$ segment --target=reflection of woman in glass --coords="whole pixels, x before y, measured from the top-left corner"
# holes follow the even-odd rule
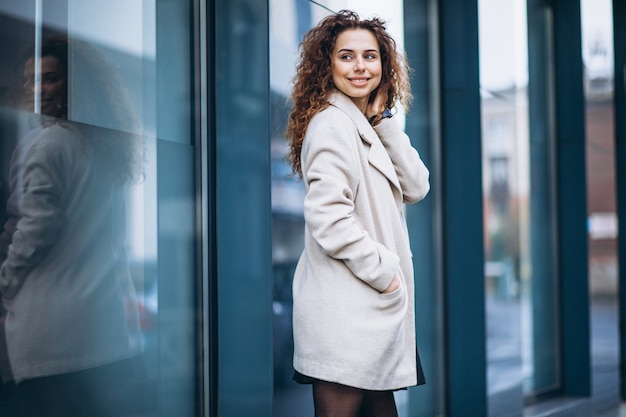
[[[402,204],[420,201],[429,191],[429,173],[407,137],[389,111],[399,101],[405,106],[410,96],[406,65],[380,19],[362,20],[353,12],[343,11],[328,17],[304,36],[292,97],[294,106],[289,121],[287,134],[291,142],[290,157],[294,171],[301,175],[306,185],[305,210],[305,248],[297,265],[293,286],[294,304],[295,380],[302,383],[312,383],[316,416],[366,416],[389,417],[398,415],[392,391],[424,383],[416,347],[414,324],[414,288],[412,259]]]
[[[88,45],[75,41],[70,44],[65,38],[55,37],[43,41],[38,68],[33,57],[27,60],[24,71],[24,84],[27,106],[41,112],[40,123],[16,148],[11,163],[10,179],[11,193],[8,204],[9,219],[2,237],[5,258],[0,269],[0,288],[3,304],[8,313],[5,324],[9,360],[16,385],[14,402],[18,416],[123,416],[128,399],[121,395],[135,377],[137,346],[133,345],[130,333],[133,323],[126,312],[125,297],[132,289],[125,254],[125,188],[137,175],[137,147],[129,136],[121,132],[68,122],[68,58],[68,50],[72,46],[72,87],[83,99],[73,115],[89,116],[91,112],[117,129],[129,130],[132,117],[110,65]]]

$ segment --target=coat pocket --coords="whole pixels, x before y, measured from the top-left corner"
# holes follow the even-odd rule
[[[382,301],[391,302],[399,298],[401,298],[405,291],[405,285],[402,278],[401,278],[399,274],[398,279],[400,283],[399,287],[397,289],[390,293],[379,293],[379,296]]]
[[[407,304],[407,289],[402,271],[399,270],[397,274],[400,284],[397,290],[390,293],[378,293],[379,301],[378,309],[387,312],[387,314],[395,314],[400,313],[402,316]]]

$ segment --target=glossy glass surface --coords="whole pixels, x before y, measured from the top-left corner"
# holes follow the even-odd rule
[[[8,283],[24,277],[22,287],[14,294],[5,286],[3,292],[17,303],[6,302],[2,320],[7,349],[0,349],[3,382],[16,377],[7,402],[0,405],[14,411],[35,403],[47,411],[35,415],[88,415],[92,406],[108,416],[189,416],[198,414],[198,318],[196,301],[195,170],[195,142],[193,131],[192,2],[142,2],[79,0],[28,0],[0,4],[0,113],[2,209],[13,194],[30,196],[3,214],[1,220],[12,239],[4,265],[16,262],[23,273],[7,272],[2,281]],[[16,337],[20,333],[39,340],[39,350],[30,350]],[[61,93],[49,89],[54,74],[65,80]],[[37,322],[16,319],[36,313],[38,308],[46,311]],[[50,55],[57,59],[52,71],[46,68]],[[31,250],[17,251],[21,238]],[[56,42],[63,53],[51,52],[50,45]]]
[[[606,0],[599,1],[581,0],[582,54],[585,69],[584,76],[586,138],[587,198],[589,245],[589,282],[591,310],[591,352],[592,380],[595,397],[606,404],[617,405],[620,401],[619,394],[620,376],[618,293],[618,275],[619,265],[617,251],[618,230],[616,188],[616,145],[615,106],[614,102],[615,90],[613,30],[613,3]]]
[[[546,41],[550,32],[549,8],[536,3],[517,0],[503,2],[484,0],[479,2],[482,116],[484,220],[485,240],[485,299],[486,307],[488,398],[489,414],[495,416],[518,413],[523,409],[524,397],[558,387],[559,380],[558,355],[558,324],[556,289],[557,278],[554,218],[555,202],[554,197],[553,154],[554,140],[552,124],[550,43]]]

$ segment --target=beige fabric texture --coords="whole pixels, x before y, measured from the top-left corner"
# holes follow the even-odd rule
[[[302,149],[302,169],[306,192],[304,208],[306,225],[304,250],[296,268],[293,285],[294,309],[293,319],[295,350],[294,367],[299,372],[314,378],[369,390],[391,390],[416,385],[416,345],[414,307],[414,273],[403,204],[421,201],[429,191],[429,172],[408,138],[394,118],[384,120],[373,128],[349,97],[337,91],[328,99],[331,105],[313,118],[309,125]],[[400,277],[401,287],[393,293],[382,294],[395,276]]]

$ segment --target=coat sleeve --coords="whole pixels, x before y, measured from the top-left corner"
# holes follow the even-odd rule
[[[11,299],[15,297],[31,269],[39,263],[49,248],[56,240],[62,219],[60,201],[64,180],[61,173],[64,164],[61,150],[63,138],[46,137],[41,139],[29,149],[24,162],[23,172],[16,173],[23,176],[23,196],[19,204],[19,218],[16,224],[6,259],[0,268],[0,289],[4,299]]]
[[[385,119],[374,128],[386,149],[392,161],[402,189],[404,203],[414,203],[420,201],[426,196],[430,189],[429,178],[429,172],[416,149],[412,147],[409,137],[403,132],[399,124],[393,118],[389,119]]]
[[[354,217],[354,197],[359,186],[358,133],[349,119],[343,123],[339,120],[329,118],[321,121],[314,119],[310,125],[303,145],[302,156],[303,175],[307,190],[304,205],[304,213],[306,225],[315,241],[327,256],[344,262],[354,275],[380,292],[386,289],[399,269],[399,260],[398,256],[376,241],[361,227],[357,223]]]

